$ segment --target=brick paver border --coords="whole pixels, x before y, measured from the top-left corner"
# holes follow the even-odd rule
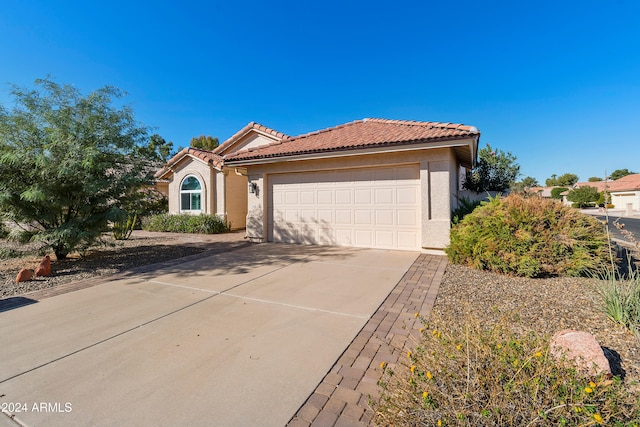
[[[380,394],[378,382],[382,375],[381,363],[396,364],[401,353],[412,347],[411,337],[419,337],[419,319],[414,314],[418,313],[424,317],[428,316],[434,304],[447,263],[447,257],[437,255],[421,254],[358,334],[321,382],[288,423],[289,427],[326,426],[366,426],[370,424],[374,414],[369,404],[370,399],[376,400]]]

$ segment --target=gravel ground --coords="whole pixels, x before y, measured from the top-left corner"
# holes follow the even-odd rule
[[[599,310],[597,302],[596,281],[582,278],[553,278],[537,279],[517,278],[471,269],[463,266],[448,264],[433,310],[447,322],[461,322],[469,312],[483,323],[494,324],[505,318],[513,325],[517,332],[533,331],[537,333],[550,336],[563,329],[573,329],[592,333],[611,358],[619,360],[619,366],[614,366],[614,373],[622,374],[629,385],[640,380],[640,340],[626,329],[610,320],[606,315]]]
[[[102,276],[118,273],[138,267],[197,254],[210,250],[216,242],[243,242],[244,231],[215,235],[189,235],[173,233],[155,233],[136,230],[128,241],[115,241],[107,235],[104,239],[106,244],[92,248],[82,255],[77,253],[70,255],[67,260],[56,261],[54,255],[50,253],[52,261],[52,277],[39,277],[27,282],[15,283],[16,275],[21,268],[35,269],[45,253],[38,254],[38,246],[34,244],[22,245],[0,239],[0,248],[11,249],[24,255],[9,259],[0,259],[0,299]]]

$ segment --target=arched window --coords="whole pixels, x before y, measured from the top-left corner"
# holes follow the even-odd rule
[[[181,185],[180,191],[181,203],[181,211],[200,212],[201,210],[202,190],[202,186],[199,180],[195,176],[191,175],[185,178]]]

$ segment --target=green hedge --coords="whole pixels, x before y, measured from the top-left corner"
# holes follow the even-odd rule
[[[198,215],[182,214],[177,215],[165,214],[159,214],[142,219],[142,228],[148,231],[171,232],[187,233],[214,234],[228,232],[229,228],[228,224],[222,219],[216,215],[212,215],[202,214]]]
[[[526,199],[517,195],[512,195],[503,199],[495,198],[477,208],[451,229],[451,243],[445,250],[452,263],[466,265],[478,269],[528,277],[553,276],[557,275],[580,276],[600,269],[609,259],[609,246],[603,225],[596,219],[565,206],[559,201],[534,197]]]

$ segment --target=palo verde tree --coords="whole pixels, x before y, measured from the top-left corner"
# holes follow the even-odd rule
[[[503,152],[498,149],[493,150],[488,143],[485,148],[479,149],[478,154],[479,159],[475,168],[467,174],[463,187],[479,193],[489,191],[503,191],[509,189],[519,175],[520,167],[516,161],[516,157],[509,152]]]
[[[108,86],[84,95],[70,84],[62,86],[48,79],[35,81],[35,89],[12,87],[11,93],[15,102],[11,110],[0,105],[0,212],[4,219],[19,225],[18,237],[41,241],[52,248],[58,259],[64,259],[73,250],[86,247],[95,242],[108,225],[121,211],[120,207],[141,196],[139,190],[150,184],[157,162],[164,154],[158,145],[149,147],[148,128],[137,123],[131,108],[114,105],[114,100],[125,95],[117,88]]]

